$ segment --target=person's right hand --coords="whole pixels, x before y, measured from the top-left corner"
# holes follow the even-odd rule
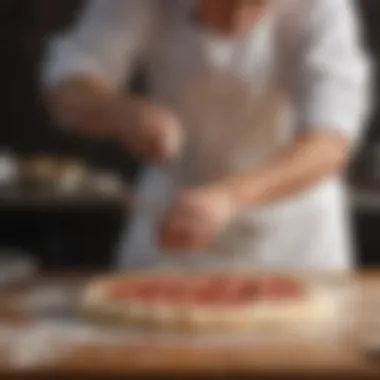
[[[173,158],[180,153],[184,139],[182,127],[180,121],[173,113],[166,109],[139,98],[121,96],[112,92],[101,83],[91,78],[76,78],[60,85],[48,94],[48,103],[50,111],[57,122],[84,135],[96,138],[114,140],[118,141],[125,145],[131,153],[139,158],[155,162],[160,162]]]
[[[132,100],[126,106],[122,108],[120,113],[115,113],[115,123],[116,123],[120,141],[126,145],[131,152],[140,158],[155,162],[162,162],[176,157],[180,153],[184,139],[182,126],[178,118],[171,112],[163,107],[157,106],[141,100]]]

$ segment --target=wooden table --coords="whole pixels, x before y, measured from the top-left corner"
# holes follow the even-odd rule
[[[41,303],[38,297],[31,301],[38,293],[36,289],[45,289],[45,298],[54,298],[64,294],[63,290],[75,293],[89,277],[56,276],[52,278],[42,278],[26,285],[5,289],[0,292],[0,378],[70,378],[85,376],[91,378],[102,376],[109,378],[152,378],[156,377],[175,378],[219,378],[236,377],[245,378],[312,379],[317,378],[324,379],[341,377],[359,379],[380,378],[380,359],[368,359],[361,347],[368,337],[374,336],[377,330],[380,340],[380,275],[372,274],[363,274],[349,278],[340,278],[336,283],[357,284],[358,298],[357,302],[358,318],[354,320],[350,314],[345,317],[354,321],[352,325],[336,338],[316,341],[295,341],[290,344],[248,345],[221,345],[216,348],[198,346],[188,347],[182,345],[162,346],[157,342],[144,341],[123,345],[111,345],[99,339],[95,342],[87,343],[83,340],[79,343],[72,345],[69,350],[58,351],[50,359],[36,360],[16,361],[1,351],[2,346],[11,344],[14,356],[20,348],[31,354],[41,346],[41,340],[46,339],[46,334],[40,335],[46,321],[46,330],[52,331],[52,323],[58,319],[53,315],[48,319],[34,310],[30,311],[31,303]],[[62,328],[59,335],[56,331],[50,339],[64,339]],[[29,340],[28,346],[23,345],[23,337],[32,336],[34,340]],[[49,348],[49,342],[44,345]]]

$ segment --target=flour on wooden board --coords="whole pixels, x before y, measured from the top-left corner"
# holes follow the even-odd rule
[[[0,362],[4,357],[12,367],[21,368],[29,368],[53,365],[72,355],[78,348],[89,345],[94,346],[106,352],[108,348],[143,346],[163,347],[167,346],[192,349],[228,346],[230,349],[232,345],[254,347],[273,344],[278,345],[301,341],[324,342],[339,339],[343,331],[348,331],[341,319],[310,328],[310,325],[284,331],[267,331],[247,333],[219,334],[204,333],[198,334],[151,332],[135,329],[119,329],[93,324],[75,315],[73,302],[78,289],[74,287],[59,285],[37,287],[15,299],[11,304],[32,316],[32,322],[26,326],[19,327],[0,325]]]
[[[280,345],[295,341],[310,340],[318,342],[337,338],[337,332],[341,329],[321,327],[312,332],[299,329],[291,332],[274,334],[262,333],[223,335],[209,334],[200,336],[175,334],[151,333],[145,333],[141,331],[121,331],[103,329],[79,323],[50,322],[38,322],[24,328],[0,327],[0,351],[13,367],[24,368],[39,366],[48,366],[65,359],[77,349],[85,345],[92,345],[104,349],[111,348],[141,346],[145,344],[149,346],[164,347],[173,346],[191,348],[209,348],[227,346],[231,349],[231,345],[252,347],[272,344]]]

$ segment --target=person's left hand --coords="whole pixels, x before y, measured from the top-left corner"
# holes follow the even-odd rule
[[[235,213],[235,206],[232,198],[223,186],[215,187],[201,188],[192,190],[188,190],[180,194],[168,210],[162,222],[159,233],[159,243],[162,249],[166,252],[174,254],[181,251],[200,251],[208,248],[217,237],[217,235],[233,220]]]

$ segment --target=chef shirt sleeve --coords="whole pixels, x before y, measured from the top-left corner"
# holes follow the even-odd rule
[[[300,31],[298,68],[295,79],[295,93],[299,118],[298,122],[300,130],[326,129],[335,130],[347,137],[351,142],[356,143],[361,134],[371,108],[370,63],[363,46],[359,20],[353,1],[349,0],[307,0],[304,4],[302,26]]]
[[[135,62],[143,52],[152,34],[155,15],[151,0],[88,0],[79,14],[77,19],[69,30],[49,40],[46,57],[42,69],[42,80],[44,87],[49,87],[70,77],[82,74],[95,76],[113,88],[118,88],[129,78]]]

